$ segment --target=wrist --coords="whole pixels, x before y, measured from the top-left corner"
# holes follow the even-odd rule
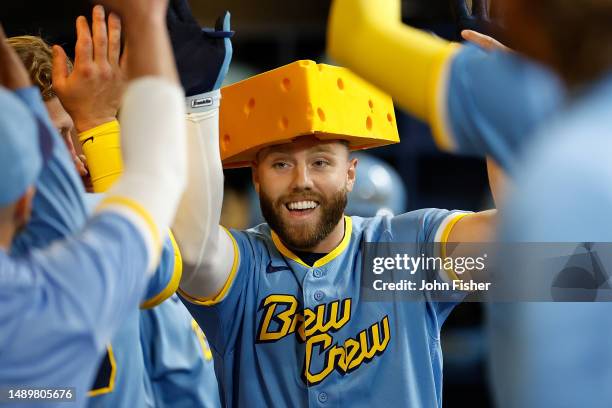
[[[88,118],[80,120],[74,120],[75,128],[79,134],[87,131],[97,127],[104,124],[115,121],[117,117],[108,115],[110,116],[97,117],[95,118]]]

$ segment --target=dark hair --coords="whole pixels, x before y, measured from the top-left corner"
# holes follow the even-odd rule
[[[595,80],[602,76],[612,68],[612,0],[533,0],[524,3],[534,11],[551,46],[555,67],[569,85],[578,85]]]

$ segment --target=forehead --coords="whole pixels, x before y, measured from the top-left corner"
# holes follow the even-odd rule
[[[272,154],[286,154],[290,155],[301,154],[307,154],[324,153],[342,155],[348,154],[348,148],[345,142],[338,140],[320,140],[313,136],[305,136],[296,139],[290,142],[266,147],[260,150],[257,155],[260,160]]]

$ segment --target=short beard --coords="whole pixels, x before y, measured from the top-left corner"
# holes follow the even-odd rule
[[[327,238],[339,222],[343,215],[347,204],[347,197],[348,193],[345,188],[333,194],[329,200],[317,194],[316,202],[317,200],[322,214],[316,225],[307,225],[304,227],[296,228],[286,225],[279,213],[283,210],[285,198],[283,196],[274,202],[261,189],[260,194],[260,205],[263,216],[272,230],[278,235],[284,244],[293,249],[300,250],[307,250],[313,248],[322,241]],[[302,190],[303,191],[293,192],[291,196],[303,195],[304,196],[313,197],[312,193]]]

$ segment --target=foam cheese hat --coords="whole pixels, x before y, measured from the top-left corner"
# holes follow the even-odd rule
[[[267,146],[289,142],[301,136],[312,135],[322,140],[342,139],[348,141],[351,150],[366,149],[400,142],[392,100],[389,96],[351,72],[347,69],[306,60],[301,60],[222,88],[222,97],[220,109],[220,150],[224,167],[228,168],[249,166],[260,149]]]

